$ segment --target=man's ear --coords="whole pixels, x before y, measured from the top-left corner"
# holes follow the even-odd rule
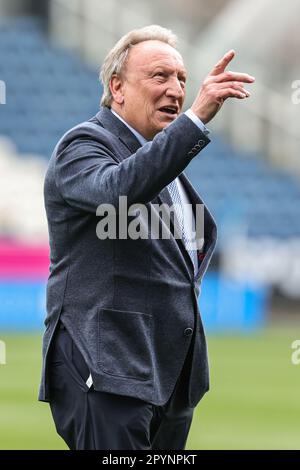
[[[116,74],[113,74],[110,80],[110,90],[113,97],[114,101],[120,105],[124,103],[123,87],[123,83],[121,77]]]

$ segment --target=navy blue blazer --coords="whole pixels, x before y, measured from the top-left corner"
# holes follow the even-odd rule
[[[51,254],[50,274],[47,286],[47,313],[43,343],[43,369],[39,397],[41,401],[50,401],[49,370],[56,364],[51,364],[49,350],[56,327],[61,318],[90,369],[95,390],[135,397],[156,405],[164,405],[171,395],[183,365],[189,347],[192,346],[192,359],[188,387],[188,399],[190,406],[195,406],[209,387],[209,377],[206,342],[197,302],[201,281],[210,261],[216,243],[217,229],[210,212],[205,207],[205,252],[196,275],[190,258],[182,242],[171,235],[169,239],[99,239],[95,233],[99,219],[95,213],[99,204],[108,203],[118,207],[119,196],[128,196],[128,204],[143,203],[150,209],[153,204],[173,204],[166,186],[179,175],[193,207],[203,202],[182,170],[210,141],[186,115],[181,115],[149,143],[142,147],[130,130],[106,108],[102,108],[96,116],[68,131],[58,143],[50,160],[44,186],[45,204],[48,222]],[[81,387],[88,389],[84,381]]]

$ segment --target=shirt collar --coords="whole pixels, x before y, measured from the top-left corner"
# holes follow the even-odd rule
[[[142,146],[146,144],[148,141],[138,132],[133,128],[118,114],[111,108],[111,112],[121,121],[124,123],[135,136]]]

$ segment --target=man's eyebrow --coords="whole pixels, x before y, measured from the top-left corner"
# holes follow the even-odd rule
[[[148,69],[148,72],[151,73],[155,72],[156,70],[163,69],[167,71],[169,71],[173,72],[173,68],[168,65],[160,64],[161,65],[157,65]],[[182,69],[178,71],[178,75],[181,75],[186,78],[187,77],[187,73],[186,69]]]

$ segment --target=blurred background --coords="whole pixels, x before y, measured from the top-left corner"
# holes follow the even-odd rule
[[[47,404],[37,402],[41,363],[41,338],[45,313],[45,292],[49,263],[47,227],[43,204],[43,180],[49,158],[58,138],[71,127],[97,113],[102,90],[98,78],[99,69],[106,54],[119,38],[131,29],[157,23],[173,30],[179,37],[179,47],[189,73],[186,110],[190,105],[203,79],[221,56],[232,47],[236,50],[236,57],[230,68],[256,76],[250,100],[226,102],[218,116],[209,124],[212,142],[187,168],[186,172],[215,217],[219,227],[219,242],[211,267],[205,279],[199,303],[208,337],[211,372],[211,390],[197,408],[186,449],[300,449],[299,410],[300,368],[293,356],[292,342],[300,338],[300,127],[299,0],[290,0],[284,4],[278,0],[54,0],[0,0],[0,449],[64,449],[65,445],[56,434]]]

